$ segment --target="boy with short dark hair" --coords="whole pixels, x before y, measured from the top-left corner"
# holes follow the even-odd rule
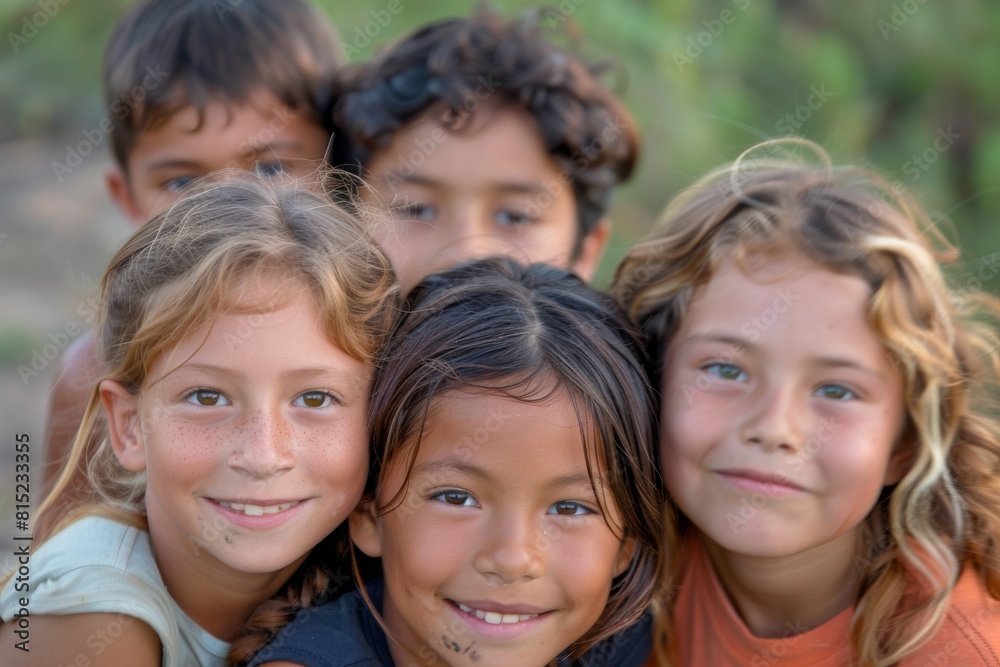
[[[638,156],[637,132],[630,114],[598,78],[598,72],[578,56],[542,38],[534,13],[510,21],[485,10],[469,18],[442,20],[419,29],[370,62],[346,68],[341,73],[334,115],[335,126],[346,135],[355,159],[378,198],[397,204],[394,220],[376,232],[393,261],[405,290],[425,276],[471,257],[503,253],[523,260],[544,261],[573,269],[586,280],[593,276],[611,231],[607,215],[611,190],[630,176]]]
[[[323,161],[330,135],[329,116],[331,82],[341,63],[336,36],[328,20],[305,0],[242,0],[233,3],[214,0],[145,0],[130,10],[116,26],[106,46],[102,76],[114,163],[105,180],[112,200],[134,227],[172,203],[184,186],[197,177],[222,168],[256,169],[269,174],[311,175]],[[80,424],[89,394],[100,372],[92,332],[87,332],[72,343],[61,361],[50,402],[43,487],[48,490]]]

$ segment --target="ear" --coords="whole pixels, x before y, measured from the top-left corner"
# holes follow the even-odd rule
[[[140,227],[147,217],[140,210],[132,194],[127,175],[117,166],[112,166],[105,172],[105,182],[108,193],[111,199],[133,227]]]
[[[906,442],[901,442],[896,448],[890,457],[883,484],[885,486],[889,486],[897,483],[903,478],[910,468],[912,463],[914,450],[912,443]]]
[[[600,219],[593,230],[583,238],[580,251],[576,259],[570,267],[576,274],[589,283],[596,272],[611,236],[611,222],[609,218],[605,217]]]
[[[614,577],[618,577],[627,569],[635,554],[636,548],[636,542],[634,538],[629,538],[623,542],[619,549],[619,553],[616,560],[614,573]]]
[[[379,519],[375,516],[374,503],[368,500],[363,499],[349,517],[349,530],[352,541],[363,552],[370,557],[374,558],[382,556],[381,534],[379,528]]]
[[[123,467],[132,472],[143,472],[146,467],[145,447],[139,420],[138,405],[139,401],[138,396],[128,391],[123,385],[113,380],[103,380],[99,386],[100,397],[108,419],[109,438],[115,455]]]

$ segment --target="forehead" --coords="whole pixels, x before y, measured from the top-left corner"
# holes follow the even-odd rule
[[[861,277],[829,270],[799,254],[767,255],[748,256],[741,264],[727,258],[718,264],[709,281],[695,289],[672,342],[678,344],[690,338],[729,338],[745,346],[774,346],[776,352],[787,358],[794,352],[820,347],[841,348],[852,356],[863,355],[880,367],[887,353],[869,318],[871,290]]]
[[[555,179],[561,176],[559,165],[548,153],[536,119],[523,109],[511,104],[485,103],[470,111],[461,111],[454,117],[441,107],[432,108],[394,133],[387,144],[373,153],[368,162],[367,168],[376,175],[398,170],[404,178],[410,170],[418,171],[420,176],[452,188],[482,188],[508,183],[530,183],[541,185],[540,178]]]
[[[208,100],[200,110],[193,104],[182,104],[139,132],[128,156],[130,169],[140,169],[156,165],[159,161],[174,159],[202,163],[213,169],[222,168],[232,161],[240,161],[272,148],[280,153],[283,148],[292,147],[295,154],[302,150],[317,153],[319,160],[325,152],[327,132],[308,111],[291,107],[265,89],[253,93],[244,101],[215,98]]]

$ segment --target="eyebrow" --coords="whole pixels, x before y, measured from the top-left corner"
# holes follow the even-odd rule
[[[743,337],[724,333],[708,332],[706,333],[695,333],[679,341],[678,346],[685,345],[691,343],[703,342],[727,344],[730,348],[735,347],[752,350],[757,347],[754,343]],[[879,378],[883,375],[874,369],[848,358],[832,356],[822,356],[814,358],[816,365],[828,368],[847,368],[857,370]]]
[[[249,145],[246,150],[241,152],[241,157],[254,158],[264,154],[271,155],[281,158],[281,151],[300,151],[304,149],[300,142],[292,141],[280,141],[263,145]],[[145,168],[149,172],[173,169],[203,169],[204,165],[197,161],[184,158],[165,158],[165,159],[153,162]]]
[[[727,344],[731,346],[737,346],[741,348],[751,348],[756,347],[748,339],[734,335],[710,331],[705,333],[694,333],[678,341],[676,345],[681,346],[692,343],[703,342]]]
[[[353,374],[336,368],[303,367],[286,370],[279,375],[284,378],[306,380],[328,378],[335,378],[352,381],[359,379]],[[205,373],[216,374],[233,378],[240,377],[244,374],[238,369],[202,363],[185,363],[176,367],[160,378],[162,380],[168,377],[193,373]]]
[[[303,150],[304,148],[301,142],[285,140],[287,141],[278,141],[261,145],[249,145],[248,149],[245,154],[247,156],[255,156],[264,153],[274,154],[279,157],[281,151]]]
[[[485,470],[477,466],[465,462],[446,460],[430,461],[414,467],[413,474],[431,474],[439,472],[456,472],[468,475],[486,482],[492,481],[492,476]],[[598,489],[598,493],[603,494],[607,493],[607,486],[603,478],[599,477],[592,479],[586,472],[582,472],[558,477],[548,482],[552,487],[559,488],[577,486],[585,486],[589,489]]]
[[[431,461],[423,463],[414,467],[412,473],[414,475],[419,473],[430,474],[438,472],[458,472],[486,481],[490,481],[493,479],[486,471],[479,467],[463,462],[445,459],[443,460]]]
[[[388,183],[406,183],[433,189],[443,189],[448,187],[444,181],[416,175],[406,176],[395,170],[385,175],[382,180]],[[534,195],[547,191],[541,186],[526,182],[500,182],[491,184],[491,188],[507,193]]]
[[[199,162],[181,158],[167,158],[167,159],[156,161],[146,167],[146,172],[153,172],[171,169],[200,169],[204,166]]]

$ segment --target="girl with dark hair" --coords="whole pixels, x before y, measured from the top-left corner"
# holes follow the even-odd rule
[[[616,304],[564,270],[540,265],[524,267],[508,259],[490,257],[426,278],[412,293],[394,335],[378,359],[370,412],[372,466],[366,495],[349,520],[352,541],[367,556],[380,558],[381,575],[359,583],[359,591],[302,612],[252,664],[536,666],[572,661],[641,618],[656,586],[661,510],[653,453],[655,415],[636,335]],[[630,641],[637,633],[602,644],[597,664],[642,664],[650,645]]]

